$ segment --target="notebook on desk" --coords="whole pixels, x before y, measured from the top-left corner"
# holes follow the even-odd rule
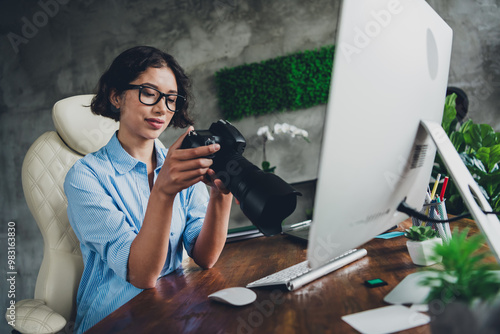
[[[356,248],[409,217],[396,210],[403,201],[415,208],[422,207],[436,152],[434,143],[421,124],[422,119],[441,124],[446,92],[451,52],[452,30],[424,0],[343,0],[341,6],[328,102],[325,120],[312,223],[297,226],[286,234],[308,239],[307,260],[297,266],[305,270],[307,280],[297,278],[295,270],[284,269],[292,278],[274,274],[246,286],[253,287],[279,282],[292,289],[350,263],[366,255],[366,250]],[[290,284],[290,279],[298,284]]]

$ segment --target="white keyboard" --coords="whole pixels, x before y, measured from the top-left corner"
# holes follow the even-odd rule
[[[364,249],[352,249],[341,255],[331,260],[331,261],[319,268],[312,270],[308,267],[308,261],[302,262],[250,283],[246,287],[248,288],[277,285],[284,285],[291,291],[299,288],[306,284],[338,269],[359,259],[365,256],[368,252]]]

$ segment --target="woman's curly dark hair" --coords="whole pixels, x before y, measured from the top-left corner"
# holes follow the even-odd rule
[[[91,103],[91,109],[94,114],[101,115],[119,121],[120,114],[109,100],[111,91],[115,90],[117,95],[123,94],[129,84],[150,67],[157,68],[167,67],[171,69],[176,79],[178,94],[186,97],[186,101],[180,110],[175,113],[169,125],[178,128],[183,128],[193,124],[193,120],[189,117],[188,112],[189,103],[192,98],[190,89],[191,87],[191,82],[175,59],[170,55],[153,47],[145,46],[138,46],[129,49],[123,52],[114,60],[109,68],[100,78],[97,88],[97,92]]]

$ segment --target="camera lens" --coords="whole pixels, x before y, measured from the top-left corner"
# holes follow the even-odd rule
[[[231,192],[240,201],[240,207],[243,212],[249,219],[264,235],[269,236],[281,233],[283,220],[291,214],[295,210],[297,201],[296,197],[301,194],[275,174],[271,173],[266,173],[237,153],[229,155],[217,155],[212,166],[218,177]]]
[[[296,196],[301,194],[275,174],[264,172],[242,156],[246,141],[239,131],[227,121],[220,120],[211,125],[209,130],[204,130],[193,132],[184,138],[181,148],[191,148],[219,143],[221,147],[219,151],[210,157],[213,161],[212,169],[216,172],[216,177],[222,181],[227,189],[239,200],[241,209],[250,220],[264,235],[269,236],[280,233],[282,229],[282,221],[292,213],[295,209],[297,201]]]

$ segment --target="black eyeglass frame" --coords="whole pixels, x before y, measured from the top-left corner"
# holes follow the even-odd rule
[[[135,85],[129,84],[126,89],[127,90],[131,90],[135,89],[139,90],[139,100],[142,104],[150,106],[156,105],[164,96],[166,98],[165,103],[168,109],[173,112],[179,112],[186,100],[186,97],[176,94],[167,94],[162,92],[155,88],[145,85]],[[146,103],[141,100],[142,90],[142,89],[146,88],[154,90],[159,93],[159,96],[157,100],[153,103],[152,104]],[[175,96],[176,98],[176,106],[176,110],[173,110],[169,107],[168,102],[168,97],[171,96]],[[180,103],[180,107],[178,110],[177,107],[179,104],[180,101]],[[181,100],[177,101],[179,99]]]

